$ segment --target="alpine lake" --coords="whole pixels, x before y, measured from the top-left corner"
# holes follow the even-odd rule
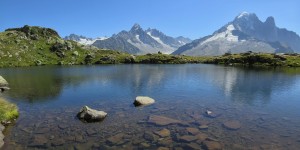
[[[0,73],[9,83],[11,90],[2,93],[3,97],[19,106],[20,115],[14,124],[9,126],[5,131],[5,141],[4,150],[35,149],[77,149],[104,149],[158,149],[162,150],[199,149],[223,149],[233,150],[237,149],[262,150],[296,150],[300,148],[300,68],[250,68],[216,65],[194,64],[172,65],[154,65],[107,65],[85,66],[70,66],[66,67],[56,66],[29,67],[17,68],[0,68]],[[102,122],[92,123],[85,123],[79,120],[76,116],[80,109],[86,105],[97,110],[105,111],[109,114]],[[133,103],[136,96],[148,96],[156,100],[154,104],[142,107],[134,107]]]

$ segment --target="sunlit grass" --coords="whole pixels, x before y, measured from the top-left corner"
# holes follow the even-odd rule
[[[0,98],[0,121],[7,121],[17,118],[19,115],[17,106],[9,102],[2,98]]]

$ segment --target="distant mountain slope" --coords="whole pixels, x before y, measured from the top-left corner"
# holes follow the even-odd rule
[[[95,39],[91,38],[87,38],[87,37],[81,35],[71,34],[68,36],[64,37],[64,40],[70,40],[75,41],[81,44],[86,45],[91,45],[97,40],[104,40],[108,38],[106,37],[100,37]]]
[[[176,49],[190,41],[192,40],[183,37],[175,38],[166,35],[158,30],[154,29],[143,30],[138,24],[135,24],[131,29],[130,31],[122,31],[115,35],[107,39],[103,40],[99,40],[95,41],[92,45],[99,48],[117,50],[130,53],[133,54],[137,54],[156,53],[159,51],[163,53],[167,53],[168,54],[174,52]]]
[[[203,38],[198,39],[179,48],[172,54],[199,55],[207,55],[205,56],[221,55],[229,52],[232,53],[239,53],[249,51],[258,52],[275,53],[285,53],[300,52],[300,37],[294,32],[283,29],[276,27],[275,22],[273,17],[267,18],[265,22],[260,21],[256,15],[252,13],[243,12],[234,19],[234,20],[212,34]]]

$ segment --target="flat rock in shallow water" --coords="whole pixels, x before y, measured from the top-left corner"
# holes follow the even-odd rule
[[[202,141],[206,140],[208,137],[205,133],[200,133],[196,135],[197,140]]]
[[[154,132],[155,134],[161,137],[166,137],[170,136],[170,131],[167,129],[162,129],[162,130]]]
[[[155,100],[149,97],[143,96],[137,96],[134,102],[135,107],[136,106],[149,105],[155,103]]]
[[[200,144],[199,146],[197,143],[190,143],[186,145],[186,149],[199,150],[201,150]]]
[[[186,135],[178,137],[178,140],[185,142],[191,142],[197,140],[197,137],[195,136]]]
[[[162,126],[166,125],[175,124],[181,124],[181,121],[174,119],[162,116],[153,115],[149,117],[148,122],[149,123],[151,123]]]
[[[222,150],[222,146],[219,142],[213,141],[204,141],[203,144],[206,150]]]
[[[115,135],[108,138],[107,141],[109,144],[119,145],[120,144],[124,143],[123,140],[124,134],[123,133],[119,133]]]
[[[190,134],[195,135],[199,133],[200,131],[196,128],[189,127],[185,129],[190,133]]]
[[[228,129],[231,130],[237,130],[242,127],[241,126],[241,125],[239,121],[234,120],[232,121],[227,121],[223,123],[223,126]]]
[[[87,106],[84,106],[77,115],[78,118],[87,122],[95,122],[102,121],[107,115],[107,113],[103,111],[100,111],[92,109]]]
[[[35,135],[32,140],[30,144],[28,145],[31,147],[46,148],[46,143],[47,145],[48,140],[45,136],[41,135]]]

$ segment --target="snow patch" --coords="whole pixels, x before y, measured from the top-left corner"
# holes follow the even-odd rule
[[[219,33],[216,34],[206,40],[201,43],[201,45],[205,44],[205,43],[217,40],[226,40],[232,42],[238,42],[238,36],[234,36],[232,33],[233,30],[235,30],[235,27],[231,24],[227,26],[227,30],[223,32]]]
[[[245,16],[249,16],[250,13],[246,12],[242,12],[237,18],[241,18]]]
[[[175,49],[170,46],[166,44],[162,41],[161,40],[159,37],[152,36],[151,32],[147,32],[147,34],[155,40],[162,45],[164,50],[165,50],[164,53],[168,54],[172,53]]]
[[[98,37],[98,38],[90,40],[91,39],[80,38],[78,42],[77,40],[78,43],[85,45],[92,45],[95,41],[100,40],[105,40],[109,38],[107,37]]]

